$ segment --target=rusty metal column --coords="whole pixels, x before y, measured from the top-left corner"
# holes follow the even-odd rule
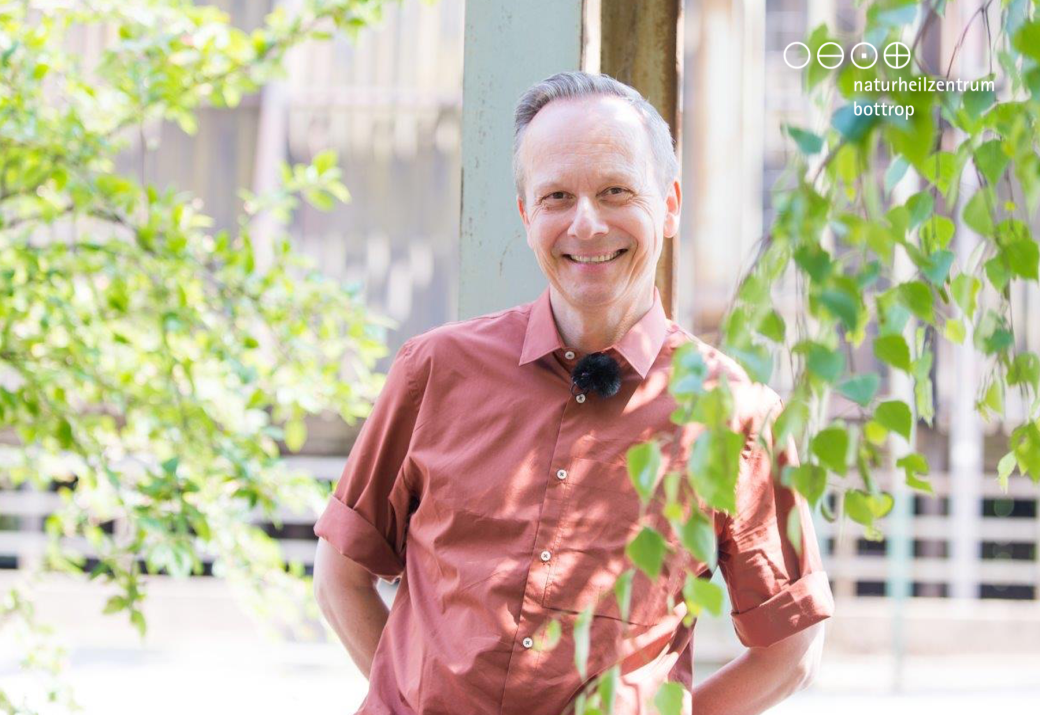
[[[643,0],[637,3],[630,0],[590,0],[589,5],[600,4],[598,41],[600,48],[598,68],[594,56],[586,56],[584,68],[589,71],[599,71],[634,87],[650,101],[668,123],[675,139],[677,156],[681,157],[680,133],[682,98],[682,0]],[[678,236],[666,237],[657,270],[656,281],[666,313],[671,317],[675,315],[677,286],[676,276]],[[595,31],[589,32],[587,15],[587,35],[596,35]]]

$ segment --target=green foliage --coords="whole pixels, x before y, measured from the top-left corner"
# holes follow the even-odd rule
[[[306,442],[305,416],[333,412],[349,422],[366,415],[382,381],[370,371],[384,351],[382,325],[367,316],[358,288],[327,279],[276,230],[270,267],[259,264],[253,222],[263,214],[286,223],[301,198],[323,211],[348,198],[334,152],[324,150],[309,164],[282,167],[282,185],[267,195],[241,190],[242,211],[236,229],[214,231],[198,200],[183,191],[146,184],[140,176],[118,170],[118,158],[146,124],[166,120],[193,134],[199,108],[230,107],[285,71],[281,65],[287,49],[337,28],[353,34],[379,17],[382,0],[310,0],[293,13],[280,6],[250,33],[231,26],[223,10],[169,0],[138,3],[99,2],[60,4],[32,0],[0,6],[0,368],[8,379],[0,390],[0,425],[18,437],[0,489],[26,484],[60,493],[64,505],[46,519],[48,567],[87,576],[111,591],[103,612],[123,615],[144,635],[147,626],[142,609],[149,574],[201,574],[204,559],[213,563],[214,574],[243,584],[267,616],[298,626],[314,609],[301,564],[285,564],[277,543],[251,522],[262,518],[280,524],[276,510],[300,511],[321,508],[329,486],[285,467],[279,442],[295,452]],[[93,67],[72,51],[70,36],[87,29],[110,38]],[[84,574],[84,554],[71,546],[77,538],[87,545],[97,564]]]
[[[754,381],[768,380],[775,364],[791,367],[792,394],[752,442],[732,430],[736,403],[725,383],[714,385],[689,345],[678,354],[670,392],[679,404],[672,415],[678,431],[697,428],[688,453],[685,478],[669,482],[664,508],[672,527],[671,543],[639,533],[644,570],[651,573],[670,545],[715,569],[713,514],[735,511],[741,462],[753,447],[778,464],[774,445],[793,443],[801,461],[779,469],[780,484],[799,493],[828,520],[849,517],[868,539],[882,540],[883,519],[894,509],[894,496],[878,486],[880,470],[895,471],[914,493],[934,495],[927,458],[916,450],[916,424],[934,420],[932,367],[942,339],[976,350],[985,376],[976,393],[975,407],[985,418],[1003,416],[1009,390],[1018,390],[1027,415],[1012,431],[996,477],[1004,490],[1016,471],[1040,484],[1040,356],[1019,349],[1011,317],[1011,288],[1039,281],[1040,248],[1032,232],[1040,199],[1040,23],[1037,3],[1009,0],[999,5],[999,24],[985,27],[977,12],[968,22],[971,40],[990,43],[986,75],[961,79],[994,81],[994,86],[957,91],[857,89],[857,81],[945,79],[946,68],[929,67],[924,57],[897,71],[880,61],[865,71],[847,62],[832,71],[811,60],[803,72],[804,90],[824,115],[816,124],[782,127],[792,145],[787,170],[773,193],[775,219],[721,324],[722,350],[736,359]],[[864,39],[881,48],[896,39],[919,52],[926,34],[936,33],[945,4],[905,0],[867,1],[865,25],[848,35],[820,24],[803,39],[813,52],[831,40],[847,48]],[[687,572],[683,592],[690,620],[722,596],[711,582]],[[877,102],[914,108],[913,117],[867,115],[854,109]],[[655,701],[660,712],[679,712],[682,689],[665,683]],[[801,548],[799,511],[792,510],[784,527],[797,550]],[[975,250],[963,253],[960,238],[967,234],[978,241]],[[834,392],[851,401],[834,410]],[[654,503],[653,494],[641,491],[644,507]],[[796,292],[796,309],[781,299]]]

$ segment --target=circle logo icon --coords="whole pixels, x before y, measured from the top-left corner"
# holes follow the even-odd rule
[[[827,69],[833,69],[839,66],[842,62],[844,58],[844,51],[842,47],[835,42],[826,42],[817,51],[817,60],[820,65]]]
[[[910,62],[910,52],[908,47],[903,43],[899,41],[895,41],[886,46],[883,57],[886,63],[891,69],[902,69]]]
[[[806,44],[798,41],[790,43],[784,50],[783,55],[784,62],[787,66],[793,69],[802,69],[808,64],[811,59],[811,52]],[[789,53],[792,48],[797,46],[803,48],[805,53],[805,60],[800,64],[793,64]],[[791,54],[797,59],[801,54],[797,52]]]
[[[850,55],[850,59],[857,68],[864,69],[868,69],[874,66],[878,58],[878,54],[877,50],[871,43],[865,42],[860,42],[852,48]]]

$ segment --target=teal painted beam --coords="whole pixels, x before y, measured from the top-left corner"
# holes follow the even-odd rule
[[[511,165],[513,114],[517,99],[531,84],[560,71],[581,68],[583,0],[466,0],[465,31],[462,146],[462,190],[458,316],[460,320],[533,300],[547,284],[527,244],[526,236],[518,214]]]

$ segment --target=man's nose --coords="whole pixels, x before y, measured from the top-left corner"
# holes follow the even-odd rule
[[[590,197],[580,197],[575,204],[575,212],[569,230],[569,236],[580,240],[590,238],[607,233],[608,228],[600,215],[598,208]]]

